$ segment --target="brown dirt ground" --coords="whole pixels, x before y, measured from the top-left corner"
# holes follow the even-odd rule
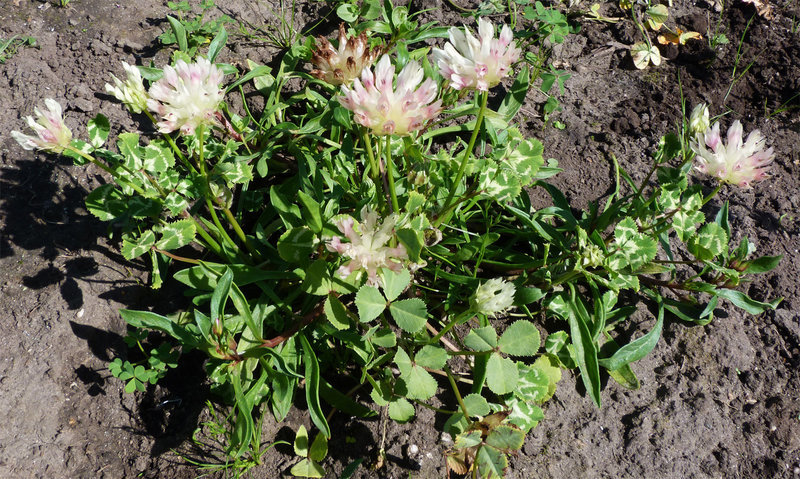
[[[634,70],[624,47],[637,37],[631,22],[582,24],[582,31],[554,50],[558,66],[572,74],[560,99],[563,110],[553,117],[567,125],[563,131],[542,124],[542,94],[532,91],[522,113],[524,129],[544,142],[547,155],[557,158],[565,171],[554,180],[578,207],[609,193],[612,153],[635,179],[643,176],[658,138],[675,127],[680,118],[679,81],[690,106],[702,100],[711,103],[714,114],[732,110],[724,125],[739,118],[747,131],[759,127],[777,153],[772,179],[747,191],[727,187],[707,209],[712,215],[725,199],[730,200],[731,223],[738,236],[749,236],[761,254],[784,254],[780,267],[743,287],[755,299],[786,298],[777,311],[754,317],[723,304],[711,326],[696,328],[675,320],[666,322],[662,339],[653,354],[634,366],[643,388],[630,392],[609,381],[603,393],[604,408],[597,410],[568,373],[545,410],[545,420],[530,434],[520,455],[513,460],[508,478],[800,478],[800,373],[799,216],[800,109],[773,114],[781,105],[797,107],[800,88],[800,6],[796,0],[773,0],[773,19],[755,18],[745,35],[745,26],[755,10],[737,0],[726,4],[720,15],[709,2],[674,0],[677,24],[703,33],[718,26],[732,42],[712,51],[704,40],[677,51],[664,49],[665,65],[644,71]],[[121,72],[119,62],[163,64],[166,55],[154,40],[165,26],[166,5],[159,1],[119,2],[72,0],[66,9],[38,1],[6,0],[0,11],[0,39],[20,35],[36,37],[39,48],[23,48],[0,67],[0,101],[10,111],[0,128],[0,330],[0,478],[184,478],[200,474],[176,453],[197,457],[189,437],[205,417],[201,358],[188,356],[178,373],[144,394],[128,395],[106,369],[109,360],[125,353],[125,325],[115,310],[121,307],[175,308],[180,291],[151,291],[143,265],[124,261],[106,235],[106,226],[89,215],[82,205],[86,194],[106,180],[94,169],[73,166],[68,160],[20,149],[7,133],[24,128],[24,118],[48,96],[65,104],[67,123],[78,135],[85,135],[85,122],[101,110],[110,117],[115,133],[138,125],[102,90],[110,72]],[[355,477],[445,477],[442,452],[448,445],[430,424],[442,421],[425,411],[407,426],[336,416],[333,428],[356,442],[336,441],[325,464],[333,478],[355,458],[372,462],[385,432],[388,466],[373,473],[362,467]],[[274,23],[274,5],[234,0],[221,3],[226,14],[258,24]],[[295,459],[282,449],[270,453],[250,477],[276,477],[286,473]],[[275,52],[256,41],[239,41],[223,59],[236,64],[246,56],[265,63]],[[298,424],[309,422],[304,410],[296,410],[284,424],[265,423],[264,438],[290,439]],[[462,21],[444,1],[424,2],[435,9],[427,15],[449,25]],[[726,99],[740,38],[744,38],[739,70],[753,62]],[[301,4],[297,25],[326,13],[324,3]],[[602,7],[609,16],[620,14],[611,2]],[[182,402],[161,407],[162,401],[180,398]],[[414,456],[408,453],[412,443],[420,449]],[[332,32],[331,21],[320,32]]]

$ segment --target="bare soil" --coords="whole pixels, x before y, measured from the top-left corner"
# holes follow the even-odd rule
[[[731,110],[723,125],[739,118],[747,131],[759,128],[776,151],[773,178],[748,190],[726,187],[706,208],[711,215],[728,199],[732,229],[755,243],[760,254],[785,255],[779,267],[742,288],[757,299],[786,298],[777,310],[754,317],[723,303],[711,325],[697,328],[674,319],[665,322],[662,340],[650,356],[634,365],[642,389],[629,392],[610,380],[603,392],[603,409],[595,408],[574,376],[566,373],[553,400],[545,406],[545,420],[532,432],[508,473],[509,478],[785,478],[800,477],[800,211],[800,101],[800,4],[795,0],[772,0],[773,19],[757,17],[753,5],[731,0],[720,13],[706,1],[674,0],[673,14],[681,28],[703,32],[704,38],[679,49],[662,48],[667,61],[658,68],[636,71],[624,46],[636,41],[637,33],[631,21],[615,23],[583,22],[581,31],[554,49],[556,66],[572,74],[554,118],[567,126],[562,130],[544,124],[541,106],[545,95],[532,90],[521,115],[527,133],[544,141],[546,155],[557,158],[565,171],[553,180],[579,208],[610,193],[613,154],[635,179],[642,180],[657,141],[680,121],[681,88],[689,106],[705,100],[716,114]],[[206,417],[204,402],[209,399],[200,357],[185,357],[178,372],[143,394],[127,394],[105,368],[114,357],[127,355],[124,323],[116,311],[122,307],[173,310],[181,306],[181,292],[169,284],[161,291],[149,290],[144,264],[124,261],[104,225],[85,211],[83,198],[106,179],[95,169],[74,166],[66,159],[20,149],[8,132],[24,129],[24,117],[49,96],[65,105],[67,123],[78,136],[85,136],[86,121],[101,111],[111,118],[113,133],[147,124],[130,117],[102,90],[111,72],[121,73],[120,62],[163,64],[168,55],[155,39],[165,27],[166,1],[119,2],[72,0],[66,8],[38,1],[6,0],[0,11],[0,38],[34,36],[39,47],[21,49],[0,66],[0,101],[9,111],[0,127],[0,365],[0,478],[183,478],[201,474],[183,459],[213,460],[212,437],[202,436],[207,446],[195,448],[190,436]],[[324,465],[334,478],[353,460],[366,459],[354,477],[446,477],[442,453],[450,444],[432,426],[444,420],[425,410],[407,425],[334,416],[333,428],[338,436]],[[224,14],[259,25],[275,22],[278,5],[233,0],[221,3]],[[224,60],[236,64],[246,57],[268,63],[277,50],[232,35]],[[281,477],[296,460],[287,449],[276,448],[249,477]],[[297,408],[283,425],[265,421],[264,438],[290,440],[299,423],[310,425],[305,411]],[[330,13],[325,3],[300,3],[295,24],[301,28]],[[453,25],[463,21],[446,2],[424,2],[428,17]],[[705,38],[708,28],[725,33],[731,42],[712,50]],[[384,439],[389,462],[377,471],[369,470]],[[314,34],[330,34],[336,26],[331,14]],[[622,14],[611,1],[601,9],[609,17]],[[709,192],[715,185],[698,177]],[[643,329],[653,320],[642,314]]]

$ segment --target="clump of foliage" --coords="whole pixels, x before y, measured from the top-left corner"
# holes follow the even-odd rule
[[[131,343],[145,352],[143,330],[158,330],[170,338],[137,363],[116,359],[110,367],[130,391],[145,389],[190,350],[203,351],[213,392],[234,409],[225,425],[229,461],[257,461],[262,454],[260,420],[268,412],[281,422],[295,401],[304,400],[318,435],[312,446],[299,430],[295,448],[304,459],[292,469],[297,475],[318,475],[332,432],[325,412],[331,408],[362,418],[375,417],[381,407],[398,423],[412,420],[421,406],[448,416],[444,427],[456,440],[446,462],[454,473],[501,478],[527,433],[544,419],[542,405],[552,398],[565,370],[579,375],[591,400],[601,406],[601,368],[625,388],[640,386],[631,365],[649,353],[659,341],[666,313],[696,324],[708,324],[722,299],[755,314],[776,306],[779,300],[762,303],[735,289],[749,275],[772,270],[778,257],[752,257],[756,246],[746,238],[734,246],[726,202],[714,213],[706,206],[721,188],[706,194],[691,178],[692,165],[723,182],[746,187],[765,177],[773,154],[756,131],[743,142],[741,126],[734,123],[723,146],[718,125],[709,125],[707,108],[698,108],[680,132],[661,138],[644,181],[636,184],[615,161],[616,190],[602,203],[577,211],[548,179],[560,171],[538,140],[526,137],[513,121],[538,73],[518,63],[523,53],[511,30],[480,19],[476,29],[419,25],[406,8],[385,3],[334,45],[326,40],[292,45],[273,69],[250,61],[246,72],[215,61],[227,38],[223,27],[200,56],[177,27],[174,63],[161,69],[124,66],[128,77],[105,87],[132,111],[148,114],[161,136],[147,139],[135,132],[120,133],[114,148],[106,148],[110,124],[102,114],[88,124],[88,141],[73,138],[55,101],[28,121],[37,136],[14,133],[21,145],[67,155],[80,164],[93,163],[114,179],[87,196],[88,211],[113,225],[125,258],[150,257],[153,288],[169,277],[183,284],[195,307],[170,317],[151,311],[120,311],[132,330]],[[630,328],[636,308],[628,301],[637,295],[652,303],[655,316],[644,334],[627,342],[616,331]],[[261,110],[245,107],[241,116],[228,109],[225,99],[238,93],[246,106],[245,85],[263,97]],[[540,190],[553,201],[545,208],[532,207],[529,190]],[[440,404],[437,394],[448,387],[454,404]],[[300,89],[288,90],[289,80],[300,80]],[[316,60],[313,76],[304,62]],[[421,41],[437,38],[432,50]]]

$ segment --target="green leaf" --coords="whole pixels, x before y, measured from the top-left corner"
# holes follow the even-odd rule
[[[353,399],[335,389],[323,379],[320,380],[320,393],[323,398],[328,404],[345,413],[354,416],[362,418],[369,418],[377,416],[377,412],[357,402]]]
[[[424,243],[422,236],[423,232],[407,228],[403,228],[395,232],[399,241],[406,248],[410,262],[419,262],[421,253]]]
[[[104,221],[110,221],[124,214],[126,209],[123,194],[111,184],[105,184],[92,191],[87,197],[85,203],[88,211],[98,218]]]
[[[696,230],[696,225],[703,222],[705,218],[702,212],[698,211],[691,211],[687,212],[683,211],[678,211],[673,217],[673,221],[672,226],[680,240],[684,242],[694,234]]]
[[[307,457],[308,455],[309,439],[307,430],[304,425],[300,425],[298,428],[293,446],[295,454],[302,457]]]
[[[769,302],[762,302],[752,299],[743,292],[729,289],[719,288],[714,294],[730,301],[735,305],[751,314],[759,314],[767,310],[776,308],[784,298],[779,298]]]
[[[308,226],[313,232],[317,234],[321,233],[323,226],[322,214],[320,204],[309,195],[302,190],[298,190],[297,193],[299,199],[302,205],[303,217],[305,219]]]
[[[156,243],[156,247],[166,251],[176,249],[188,245],[194,240],[196,233],[196,226],[194,221],[190,219],[184,219],[158,227],[161,234],[161,239]]]
[[[782,258],[782,254],[777,256],[765,256],[749,261],[743,262],[742,265],[744,268],[743,273],[748,274],[755,274],[764,273],[773,270],[779,263]]]
[[[441,347],[430,345],[425,345],[415,354],[415,362],[421,366],[433,369],[442,369],[445,365],[449,357],[446,351]]]
[[[629,364],[625,366],[617,370],[612,370],[608,371],[609,376],[626,389],[632,390],[636,390],[640,388],[640,383],[638,379]]]
[[[223,25],[221,25],[217,34],[211,42],[209,46],[207,57],[209,61],[213,64],[215,60],[219,53],[225,45],[227,38],[227,33]]]
[[[497,334],[495,330],[492,326],[481,327],[483,328],[472,329],[464,339],[464,343],[466,346],[474,351],[480,352],[491,351],[497,346]]]
[[[542,410],[538,406],[522,401],[514,401],[511,407],[511,413],[507,418],[508,423],[513,424],[520,428],[525,432],[528,431],[537,425],[544,417]]]
[[[621,347],[610,358],[602,358],[598,360],[598,364],[607,369],[612,371],[621,369],[625,366],[642,358],[652,351],[659,340],[663,324],[663,305],[659,305],[659,311],[657,320],[652,330],[643,336]]]
[[[316,462],[322,461],[327,455],[328,451],[328,443],[327,439],[323,434],[319,433],[315,438],[308,453],[308,458]]]
[[[504,452],[509,452],[520,449],[523,444],[525,436],[523,432],[516,428],[506,425],[502,425],[495,428],[491,431],[486,439],[486,444]]]
[[[531,367],[540,371],[546,375],[549,381],[548,394],[540,402],[548,401],[554,394],[556,390],[558,382],[561,380],[562,374],[558,359],[551,355],[541,355],[534,363]]]
[[[498,346],[503,353],[515,356],[532,356],[536,354],[540,346],[540,333],[532,322],[521,320],[513,323],[508,327],[498,341]]]
[[[404,268],[397,272],[391,270],[387,268],[381,268],[381,276],[383,280],[383,291],[388,301],[394,301],[405,289],[409,285],[411,278],[409,271]]]
[[[508,466],[508,461],[506,455],[492,447],[485,445],[479,448],[475,459],[481,477],[492,479],[505,477],[505,471]]]
[[[515,299],[514,304],[519,305],[528,305],[532,303],[536,302],[543,298],[545,294],[541,289],[533,287],[525,287],[523,288],[518,288],[515,295]]]
[[[518,74],[509,92],[507,93],[497,111],[497,112],[506,122],[510,122],[520,109],[525,102],[526,95],[530,86],[530,74],[528,66],[524,66]]]
[[[708,223],[694,236],[687,242],[687,250],[697,258],[704,261],[710,261],[715,257],[726,252],[728,248],[728,237],[723,227],[716,223]]]
[[[315,237],[314,233],[308,227],[297,227],[286,231],[279,239],[277,245],[278,252],[281,258],[290,263],[303,263],[309,259],[314,249]]]
[[[407,422],[414,417],[415,413],[414,406],[409,401],[404,398],[398,398],[390,403],[388,408],[389,416],[391,419],[399,423],[403,423]]]
[[[473,430],[468,432],[457,435],[455,439],[454,446],[457,449],[463,449],[472,447],[476,446],[482,442],[481,432],[477,430]]]
[[[550,390],[550,379],[542,369],[529,367],[521,363],[517,363],[519,374],[518,382],[515,393],[515,396],[521,400],[526,401],[543,402],[548,395]]]
[[[363,286],[357,293],[355,299],[355,303],[358,310],[359,320],[364,323],[369,322],[379,317],[386,307],[386,300],[377,288],[372,286]]]
[[[303,286],[304,291],[310,294],[320,296],[327,296],[333,289],[330,275],[328,271],[328,262],[324,260],[320,259],[315,261],[307,268]]]
[[[105,143],[110,131],[110,124],[108,118],[102,114],[98,114],[94,118],[90,120],[87,127],[89,139],[92,146],[99,148]]]
[[[125,158],[125,164],[128,169],[135,171],[137,171],[143,167],[143,150],[139,145],[139,134],[127,132],[119,134],[117,144],[119,151]]]
[[[135,258],[145,253],[151,249],[155,243],[156,237],[152,230],[145,230],[137,239],[128,234],[124,235],[121,251],[122,254],[125,259],[130,260]]]
[[[545,341],[545,348],[546,352],[554,355],[561,351],[567,343],[569,339],[568,333],[565,331],[557,331],[548,335]]]
[[[305,384],[306,399],[311,420],[325,437],[330,438],[331,432],[328,424],[320,405],[319,396],[320,370],[316,355],[313,349],[303,333],[297,334],[301,342],[304,353],[303,356],[304,360],[306,385]]]
[[[422,401],[426,400],[433,396],[437,390],[437,384],[434,378],[428,372],[418,365],[413,364],[408,374],[402,376],[406,389],[405,396],[409,399],[414,399]]]
[[[397,344],[397,338],[395,333],[390,329],[386,328],[382,328],[377,330],[372,336],[370,340],[374,345],[381,347],[388,348],[394,348]]]
[[[325,301],[324,310],[327,320],[338,330],[344,330],[349,328],[351,323],[349,315],[345,306],[335,295],[329,294]]]
[[[165,172],[175,164],[175,158],[171,149],[159,141],[150,141],[152,142],[143,148],[143,168],[149,172],[158,175]]]
[[[171,16],[167,15],[167,19],[171,27],[176,39],[180,51],[184,52],[188,52],[188,47],[187,34],[186,30],[181,22],[177,19]]]
[[[463,400],[467,410],[471,416],[485,416],[489,414],[491,410],[487,401],[482,395],[473,393],[463,397]]]
[[[420,298],[413,298],[399,301],[390,304],[389,310],[396,324],[403,330],[410,333],[415,333],[421,330],[427,322],[427,311],[425,303]]]
[[[487,364],[487,385],[494,394],[502,395],[514,391],[518,382],[518,371],[517,367],[513,361],[507,358],[503,358],[497,353],[492,353]]]
[[[601,403],[600,394],[601,385],[600,384],[599,367],[597,357],[597,349],[589,330],[587,323],[587,318],[583,317],[575,303],[576,299],[574,286],[570,284],[570,292],[571,296],[567,303],[569,307],[568,320],[572,342],[575,351],[576,359],[581,375],[582,380],[588,393],[599,408]]]
[[[135,328],[145,328],[163,331],[179,341],[185,347],[192,348],[198,344],[198,338],[183,326],[168,318],[148,311],[136,311],[123,309],[119,311],[123,319],[130,325]]]
[[[325,476],[325,471],[323,467],[314,461],[307,458],[305,458],[290,468],[290,474],[295,477],[316,478],[321,478]]]

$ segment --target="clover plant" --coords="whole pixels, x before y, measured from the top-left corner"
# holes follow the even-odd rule
[[[530,430],[546,419],[543,410],[565,372],[579,375],[590,400],[600,407],[602,396],[601,369],[627,389],[640,386],[631,365],[656,347],[667,314],[698,324],[710,323],[721,299],[754,314],[776,307],[779,300],[759,301],[736,289],[751,275],[772,270],[779,257],[754,257],[756,245],[745,237],[735,244],[726,201],[712,212],[710,201],[721,189],[705,194],[691,166],[735,187],[752,187],[766,176],[773,154],[756,132],[742,145],[742,125],[733,124],[724,145],[717,124],[710,128],[707,108],[698,108],[689,123],[660,139],[648,175],[638,184],[614,161],[615,187],[610,196],[581,212],[548,179],[560,171],[540,141],[526,136],[513,122],[535,77],[519,60],[522,53],[510,28],[479,20],[476,28],[418,26],[402,8],[386,3],[356,30],[342,27],[336,47],[326,40],[293,44],[273,68],[248,61],[246,72],[215,61],[227,38],[223,28],[200,56],[176,51],[174,64],[160,68],[123,66],[128,78],[106,88],[132,111],[148,114],[159,134],[123,133],[108,147],[109,121],[101,114],[88,123],[88,140],[74,139],[55,100],[28,122],[36,135],[13,134],[24,148],[49,150],[101,168],[111,181],[90,193],[86,201],[89,212],[112,225],[126,259],[149,257],[155,289],[169,278],[183,285],[193,307],[170,317],[151,311],[122,310],[121,315],[134,330],[157,330],[170,338],[139,365],[117,359],[109,366],[131,392],[157,380],[189,350],[202,351],[213,392],[232,406],[226,452],[231,458],[260,457],[261,417],[268,412],[281,422],[295,402],[304,402],[318,438],[310,448],[295,446],[305,460],[291,469],[295,476],[321,474],[326,440],[333,435],[327,415],[331,408],[359,418],[375,417],[383,407],[395,422],[412,421],[420,407],[445,415],[444,429],[456,439],[446,461],[452,472],[501,478]],[[656,316],[646,332],[631,341],[617,331],[630,329],[639,299],[652,305]],[[547,206],[533,207],[532,190],[551,199]],[[237,113],[227,103],[238,95],[245,106]],[[433,50],[420,41],[436,37]]]

